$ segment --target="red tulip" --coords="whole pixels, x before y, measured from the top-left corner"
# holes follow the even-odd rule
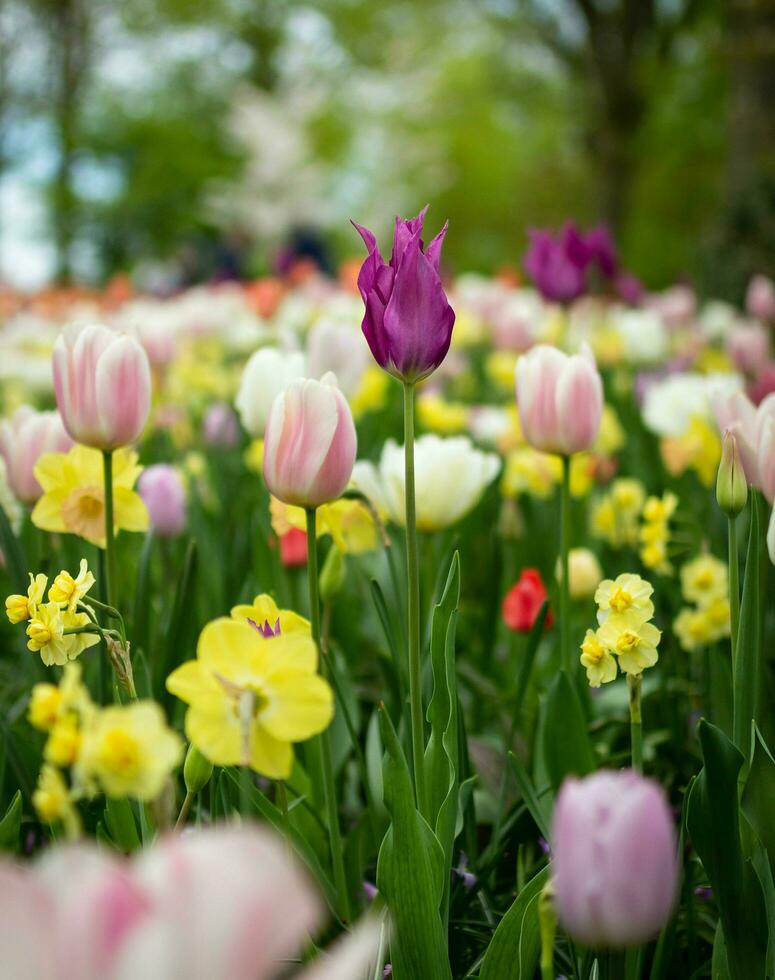
[[[508,628],[517,632],[529,632],[533,625],[542,606],[548,595],[546,588],[537,569],[533,568],[525,568],[522,572],[518,581],[509,591],[504,598],[502,606],[503,619]],[[551,609],[547,614],[545,626],[549,627],[552,623]]]
[[[285,567],[296,567],[305,565],[307,560],[307,536],[305,531],[292,527],[279,538],[281,560]]]

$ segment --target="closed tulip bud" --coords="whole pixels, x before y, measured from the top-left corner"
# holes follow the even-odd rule
[[[235,405],[244,429],[254,438],[262,438],[274,399],[290,382],[305,375],[306,360],[303,353],[294,351],[285,351],[272,347],[263,347],[254,353],[248,361],[243,372],[238,393],[235,400]]]
[[[366,228],[353,223],[370,252],[358,275],[358,287],[365,305],[362,329],[374,357],[380,366],[402,381],[415,382],[430,375],[443,361],[449,349],[455,314],[448,302],[441,280],[439,271],[442,245],[447,231],[447,224],[424,249],[421,236],[427,207],[416,218],[408,220],[396,219],[390,263],[384,261],[379,251],[374,234]]]
[[[632,771],[602,771],[580,780],[568,778],[557,796],[552,829],[552,847],[556,903],[560,921],[570,937],[587,945],[618,948],[640,944],[655,935],[670,917],[677,891],[678,869],[675,830],[669,806],[659,785]]]
[[[336,385],[336,378],[330,373],[320,380],[300,379],[291,382],[276,398],[272,405],[265,433],[263,477],[271,493],[285,503],[310,508],[318,507],[339,497],[349,482],[355,460],[357,441],[355,426],[348,404]]]
[[[53,374],[57,402],[66,430],[75,441],[84,445],[107,451],[132,443],[140,436],[148,417],[151,397],[151,377],[148,357],[143,347],[134,337],[114,331],[103,325],[92,324],[80,328],[74,325],[65,328],[56,341],[53,353]]]
[[[346,570],[344,556],[340,549],[334,545],[329,549],[320,574],[319,583],[321,599],[324,605],[329,605],[340,591],[344,583]]]
[[[547,345],[538,345],[519,358],[516,370],[516,387],[520,421],[526,440],[534,448],[544,452],[567,455],[591,449],[597,437],[601,422],[603,405],[603,386],[591,351],[585,343],[580,354],[569,356],[558,349]]]
[[[148,510],[151,527],[159,537],[174,537],[182,533],[186,525],[186,506],[185,491],[182,479],[179,473],[173,466],[166,464],[154,464],[141,473],[138,483],[138,490]]]
[[[27,405],[19,407],[11,418],[0,421],[0,455],[5,460],[8,482],[15,496],[25,504],[33,504],[42,495],[42,489],[34,474],[34,469],[41,454],[49,452],[66,452],[73,446],[73,441],[65,430],[60,416],[56,411],[39,412]]]
[[[722,456],[717,475],[716,493],[718,505],[728,516],[733,517],[740,513],[747,503],[748,487],[735,436],[730,430],[724,433],[722,448]]]
[[[213,765],[194,745],[190,744],[186,756],[184,764],[184,781],[187,792],[192,795],[196,795],[201,792],[210,780],[213,772]]]

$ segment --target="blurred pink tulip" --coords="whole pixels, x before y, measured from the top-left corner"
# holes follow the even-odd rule
[[[148,467],[141,473],[138,483],[138,491],[147,508],[152,529],[159,537],[173,537],[181,534],[186,525],[186,501],[185,490],[182,479],[177,469],[169,464],[155,464]]]
[[[0,454],[5,460],[9,484],[16,497],[25,504],[33,504],[42,495],[42,489],[34,475],[34,468],[40,456],[47,452],[66,452],[73,446],[73,441],[65,430],[59,413],[55,411],[39,412],[29,406],[25,405],[18,408],[11,418],[0,421]]]
[[[147,355],[141,344],[133,337],[118,333],[99,323],[81,327],[73,325],[65,328],[56,341],[53,353],[53,373],[57,401],[66,429],[76,442],[103,450],[111,450],[134,442],[141,434],[149,413],[151,394],[151,374]]]
[[[767,330],[758,322],[743,322],[737,324],[730,333],[727,339],[727,353],[737,369],[747,375],[756,376],[769,359],[769,336]]]
[[[590,449],[598,435],[603,407],[603,387],[591,350],[585,344],[580,354],[569,356],[558,349],[547,345],[538,345],[518,359],[516,371],[516,387],[520,421],[526,439],[534,448],[545,452],[566,455]]]
[[[298,379],[291,382],[274,400],[266,427],[264,454],[264,477],[270,492],[285,503],[306,507],[316,507],[339,497],[349,482],[355,460],[357,445],[356,431],[348,404],[336,385],[336,378],[330,372],[319,381],[308,379]]]
[[[764,321],[775,321],[775,281],[764,275],[756,275],[750,281],[746,295],[746,308],[750,315]]]
[[[565,781],[556,800],[552,832],[553,876],[559,920],[572,938],[592,946],[619,947],[637,945],[653,936],[668,920],[675,902],[678,880],[677,848],[674,825],[667,801],[658,784],[631,771],[602,771],[580,780],[570,778]]]
[[[321,920],[322,906],[301,871],[289,860],[284,844],[257,827],[220,827],[166,838],[128,861],[87,845],[51,849],[37,864],[23,869],[8,863],[0,864],[0,976],[19,980],[180,980],[264,980],[287,975],[287,968]],[[323,953],[299,980],[361,980],[373,964],[379,940],[378,928],[369,921],[327,955]]]

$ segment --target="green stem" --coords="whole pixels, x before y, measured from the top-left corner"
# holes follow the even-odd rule
[[[571,656],[570,592],[569,575],[570,521],[570,456],[562,456],[562,463],[560,549],[561,571],[560,594],[560,635],[561,665],[572,677],[574,665]]]
[[[730,615],[730,634],[731,654],[733,670],[733,678],[736,664],[737,642],[740,612],[739,565],[737,533],[737,517],[729,516],[728,521],[728,547]]]
[[[113,455],[111,450],[104,450],[103,456],[104,499],[105,523],[106,580],[105,585],[106,605],[115,608],[114,591],[116,584],[116,564],[114,522],[113,489]]]
[[[415,387],[413,382],[404,382],[404,441],[405,475],[406,549],[408,581],[408,662],[413,766],[416,800],[419,812],[425,816],[426,808],[424,777],[424,738],[420,638],[420,592],[416,517],[414,439],[414,407]]]
[[[351,921],[349,897],[344,866],[342,841],[341,839],[331,750],[330,729],[326,728],[318,737],[319,756],[323,779],[324,801],[326,811],[330,850],[335,886],[339,900],[339,913],[345,921]],[[326,673],[321,647],[319,580],[316,526],[316,508],[306,508],[307,548],[308,559],[307,564],[310,616],[312,637],[318,649],[321,673]]]
[[[642,733],[641,698],[642,674],[635,675],[627,674],[627,681],[629,696],[629,702],[631,737],[631,750],[632,768],[641,774],[643,770],[642,757]]]
[[[239,786],[240,792],[240,814],[243,821],[247,820],[251,811],[251,800],[252,778],[250,767],[246,765],[239,766],[240,774]]]
[[[180,810],[174,827],[175,831],[181,830],[185,824],[189,812],[195,797],[195,793],[187,792]]]

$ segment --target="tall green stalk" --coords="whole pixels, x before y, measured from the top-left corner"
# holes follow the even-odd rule
[[[405,381],[403,385],[404,395],[405,512],[406,516],[406,550],[408,582],[408,657],[413,767],[417,807],[421,814],[427,813],[424,777],[424,737],[420,637],[420,591],[416,518],[414,441],[414,411],[415,383]]]
[[[560,587],[560,639],[561,665],[567,672],[570,677],[573,673],[573,663],[571,655],[570,594],[569,571],[570,527],[570,456],[562,456],[562,463],[560,545],[561,576]]]
[[[113,488],[113,454],[111,450],[103,450],[104,509],[105,513],[106,566],[105,589],[106,604],[115,608],[116,566],[114,523]]]
[[[340,914],[347,921],[351,921],[350,905],[345,872],[334,778],[330,736],[330,729],[326,728],[317,738],[319,760],[323,778],[323,789],[334,882],[338,897]],[[315,508],[306,508],[308,588],[312,637],[317,647],[321,672],[326,673],[321,647],[319,580]]]
[[[632,768],[639,773],[643,772],[642,751],[642,733],[641,700],[642,674],[635,675],[627,674],[627,681],[629,696],[630,726],[631,732],[631,760]]]
[[[737,646],[740,612],[739,565],[737,530],[737,516],[728,516],[728,562],[729,566],[728,573],[730,608],[730,639],[733,677],[736,663]]]

